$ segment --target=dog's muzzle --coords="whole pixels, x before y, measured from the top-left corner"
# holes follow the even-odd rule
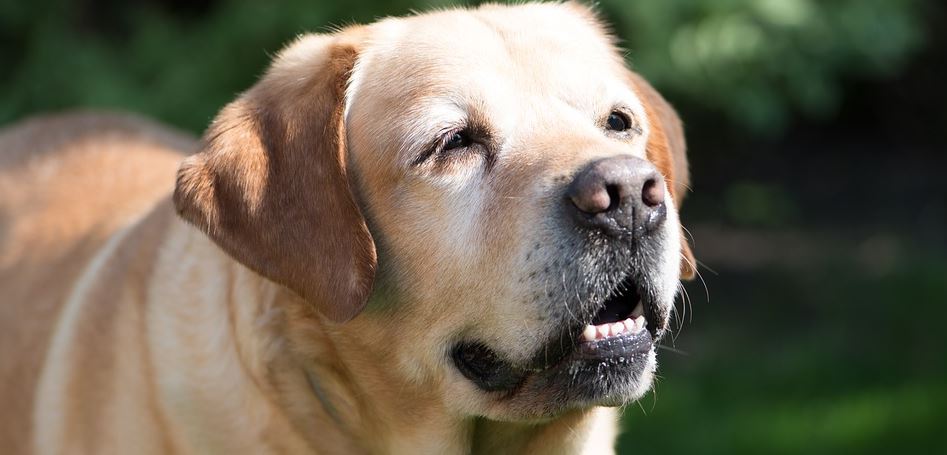
[[[460,372],[484,391],[513,393],[532,377],[546,377],[549,383],[573,383],[587,372],[621,379],[616,382],[631,383],[642,375],[655,342],[661,338],[668,324],[670,305],[659,298],[660,249],[669,247],[657,235],[667,218],[664,178],[650,162],[630,155],[603,159],[592,162],[579,171],[565,189],[563,204],[567,223],[594,264],[587,272],[587,289],[573,306],[558,335],[553,335],[529,362],[511,362],[498,350],[481,340],[465,340],[454,344],[450,356]],[[594,397],[597,392],[587,389],[582,397]],[[567,371],[568,379],[560,377],[559,369]],[[603,389],[602,395],[619,395]]]

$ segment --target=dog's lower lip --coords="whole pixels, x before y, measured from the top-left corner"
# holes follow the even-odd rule
[[[621,361],[645,354],[653,349],[654,340],[648,330],[642,330],[636,333],[627,332],[614,336],[589,342],[580,343],[572,357],[573,360],[598,361],[603,361],[610,359]]]
[[[639,300],[628,318],[622,321],[612,323],[588,324],[582,333],[576,347],[573,359],[583,359],[587,360],[598,359],[616,359],[623,360],[648,351],[652,349],[654,339],[651,332],[646,329],[648,322],[644,314],[645,310],[644,302]]]

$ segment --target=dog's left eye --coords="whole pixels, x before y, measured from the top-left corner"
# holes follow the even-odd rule
[[[630,122],[627,116],[621,112],[613,111],[607,119],[606,124],[607,129],[612,131],[621,132],[628,130],[630,126]]]
[[[464,130],[459,131],[456,131],[447,136],[443,146],[442,147],[442,151],[444,152],[459,148],[470,146],[472,141],[468,133]]]

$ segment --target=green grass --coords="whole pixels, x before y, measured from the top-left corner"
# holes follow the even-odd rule
[[[624,409],[624,431],[619,444],[620,453],[786,453],[928,453],[942,444],[942,425],[947,419],[947,351],[940,326],[947,317],[947,266],[941,262],[918,262],[881,277],[871,276],[856,268],[825,265],[802,270],[767,270],[752,274],[722,273],[710,279],[711,303],[695,302],[693,321],[686,324],[674,343],[680,353],[662,350],[661,377],[654,395]]]

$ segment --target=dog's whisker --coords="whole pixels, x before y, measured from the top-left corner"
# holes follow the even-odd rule
[[[683,283],[679,283],[678,286],[681,291],[682,299],[682,306],[685,310],[684,311],[688,318],[688,322],[693,322],[693,302],[686,288]],[[691,310],[688,313],[687,309]]]
[[[688,192],[694,192],[693,188],[688,184],[684,183],[683,186]],[[678,183],[676,180],[666,178],[665,181],[673,186],[674,185]]]
[[[572,320],[578,323],[579,319],[574,314],[568,301],[563,301],[564,305]],[[561,273],[561,278],[563,289],[568,289],[568,284],[567,286],[565,273],[564,269]],[[580,301],[577,297],[577,302]],[[578,295],[575,296],[578,297]]]
[[[681,309],[679,317],[677,311],[675,311],[675,317],[678,318],[678,331],[683,327],[683,321],[687,315],[686,295],[686,291],[683,286],[682,283],[678,283],[677,287],[681,292]],[[675,298],[675,304],[673,308],[676,310],[677,306],[677,301]]]
[[[712,273],[713,275],[718,276],[719,274],[717,271],[710,267],[705,263],[699,260],[695,259],[698,265],[699,265],[706,270]]]
[[[673,353],[678,354],[685,356],[691,355],[687,352],[670,346],[660,344],[655,346],[659,349],[660,349],[668,351]]]
[[[693,300],[690,296],[689,293],[683,285],[682,284],[682,289],[684,292],[685,297],[686,295],[687,305],[690,310],[688,314],[688,321],[689,323],[693,323],[694,310],[693,307]]]
[[[696,239],[690,230],[682,224],[681,223],[681,228],[684,233],[689,237],[690,241],[690,243],[696,247],[697,244]]]
[[[656,408],[658,397],[658,392],[657,390],[658,384],[662,378],[656,376],[651,388],[652,394],[652,405],[651,409],[652,411]]]
[[[639,407],[644,415],[647,416],[648,412],[648,411],[645,410],[640,400],[636,400],[636,403]]]
[[[707,301],[708,303],[710,300],[709,290],[706,281],[698,269],[696,263],[692,262],[685,256],[681,254],[682,259],[692,267],[701,283],[702,283]]]

